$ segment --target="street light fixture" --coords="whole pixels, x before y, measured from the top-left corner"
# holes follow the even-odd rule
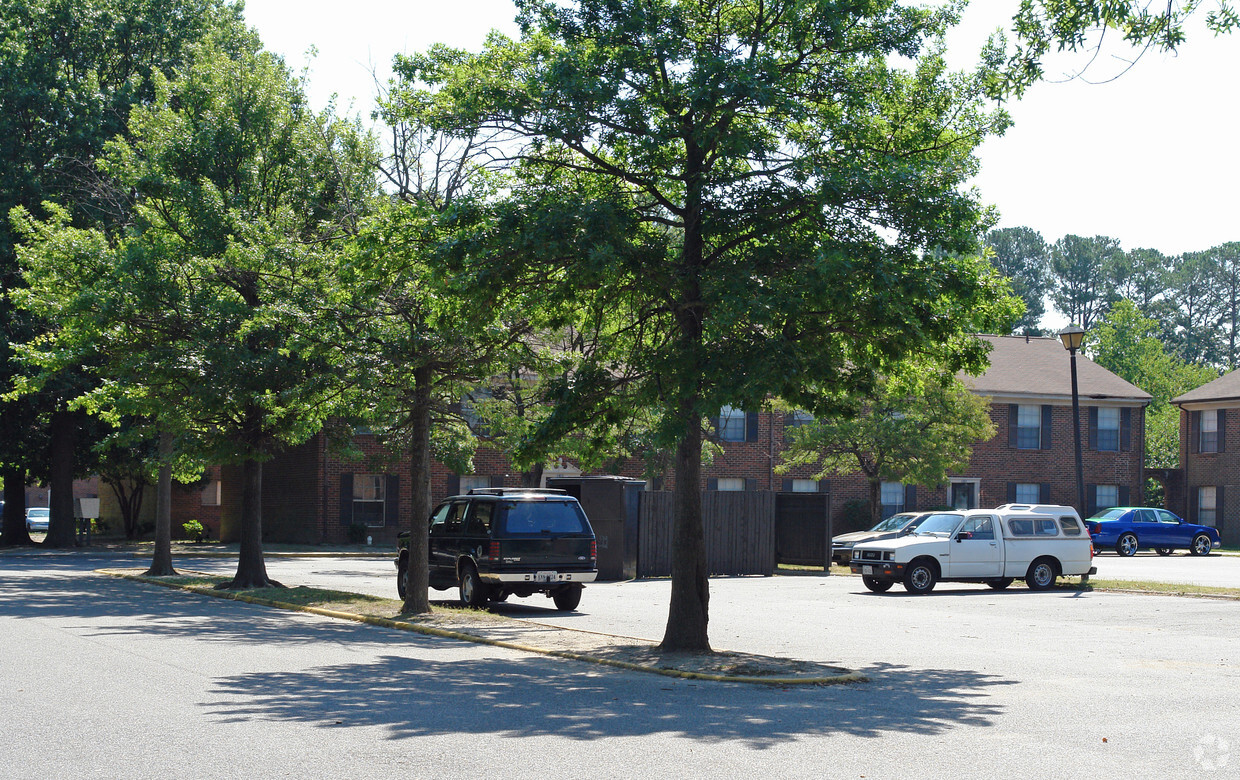
[[[1087,510],[1084,484],[1080,424],[1079,397],[1076,358],[1076,352],[1081,346],[1085,333],[1084,329],[1074,324],[1064,329],[1058,334],[1064,346],[1070,353],[1073,424],[1076,478],[1079,510],[1083,513]]]

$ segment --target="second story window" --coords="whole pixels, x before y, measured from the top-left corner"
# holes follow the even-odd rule
[[[1017,433],[1016,448],[1021,449],[1039,449],[1042,445],[1041,437],[1042,421],[1041,407],[1034,405],[1021,404],[1017,406]]]
[[[1097,416],[1096,449],[1102,451],[1120,451],[1120,409],[1111,407],[1099,407],[1096,412]]]
[[[1219,439],[1218,410],[1208,410],[1200,413],[1199,445],[1198,451],[1204,453],[1214,453],[1219,451]]]
[[[741,442],[746,441],[746,414],[743,410],[728,406],[724,406],[720,412],[718,427],[719,440],[730,442]]]

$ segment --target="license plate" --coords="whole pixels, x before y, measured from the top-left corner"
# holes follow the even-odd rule
[[[862,567],[862,573],[865,575],[873,575],[873,566],[866,565]]]
[[[557,572],[551,571],[544,571],[542,572],[537,572],[535,576],[535,582],[555,582],[557,579]]]

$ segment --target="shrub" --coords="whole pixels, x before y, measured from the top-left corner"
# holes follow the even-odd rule
[[[195,543],[201,543],[209,537],[209,532],[197,519],[192,519],[182,524],[186,538]]]
[[[363,544],[366,540],[368,529],[364,523],[351,523],[347,528],[347,538],[349,543],[354,544]]]

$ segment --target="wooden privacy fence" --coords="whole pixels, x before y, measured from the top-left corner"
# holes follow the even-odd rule
[[[703,491],[701,497],[708,573],[712,575],[772,575],[775,569],[775,494],[770,492],[733,491]],[[638,577],[662,577],[671,575],[673,524],[673,493],[669,491],[647,491],[641,493],[639,534]]]

